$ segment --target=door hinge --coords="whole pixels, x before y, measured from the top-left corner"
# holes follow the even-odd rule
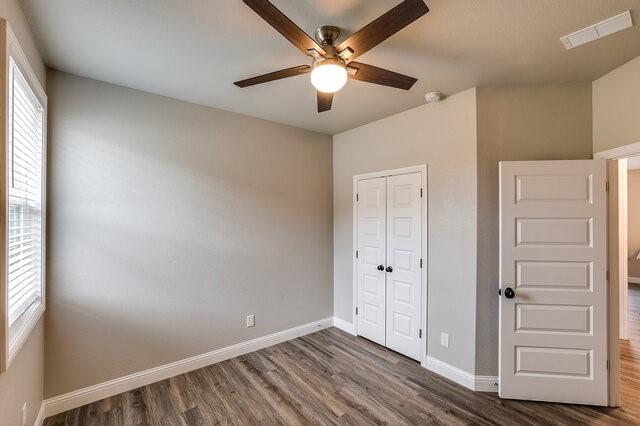
[[[358,315],[358,307],[356,307],[355,310],[355,314]]]
[[[607,180],[606,185],[606,192],[609,192],[609,183]]]
[[[359,253],[357,249],[356,252],[356,253],[355,257],[358,258],[359,257]]]
[[[419,329],[419,338],[422,338],[422,329]]]
[[[359,200],[359,194],[356,194],[356,202],[360,201]]]
[[[420,196],[422,199],[423,195],[423,188],[420,188]]]
[[[423,266],[423,260],[421,257],[419,264],[420,268],[424,267]]]
[[[607,360],[607,370],[611,369],[610,368],[610,360]]]
[[[610,277],[610,273],[608,269],[606,272],[606,280],[609,281]]]

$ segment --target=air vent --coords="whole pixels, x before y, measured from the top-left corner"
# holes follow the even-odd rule
[[[597,23],[560,38],[561,41],[567,50],[571,49],[607,36],[631,27],[633,26],[633,24],[630,12],[627,11],[620,14]]]

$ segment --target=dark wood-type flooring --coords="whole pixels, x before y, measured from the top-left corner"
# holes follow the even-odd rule
[[[631,340],[622,344],[622,381],[623,407],[617,409],[499,399],[495,393],[474,392],[424,369],[418,363],[361,338],[356,338],[334,328],[325,330],[124,393],[48,418],[44,425],[131,425],[302,424],[484,424],[640,424],[640,288],[632,287],[630,294],[630,320]]]

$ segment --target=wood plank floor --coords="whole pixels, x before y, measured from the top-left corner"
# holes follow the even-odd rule
[[[322,331],[105,399],[47,419],[45,425],[137,425],[288,424],[469,424],[479,425],[500,424],[640,424],[640,368],[640,289],[634,289],[631,301],[634,334],[631,342],[623,344],[623,407],[617,409],[508,400],[500,400],[496,394],[473,392],[422,368],[418,363],[361,338],[356,338],[334,328]]]

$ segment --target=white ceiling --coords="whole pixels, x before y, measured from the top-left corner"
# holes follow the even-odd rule
[[[239,0],[21,0],[49,67],[78,75],[322,132],[332,134],[420,105],[427,90],[437,90],[449,95],[477,85],[498,84],[591,81],[640,54],[640,0],[425,0],[432,11],[357,60],[416,77],[420,79],[409,92],[351,80],[335,97],[332,111],[321,114],[316,113],[315,93],[306,75],[243,89],[233,86],[233,81],[291,66],[309,63],[308,59]],[[310,35],[320,25],[338,25],[347,36],[397,4],[397,0],[273,0],[274,4]],[[626,10],[632,10],[635,27],[566,52],[559,37]]]

